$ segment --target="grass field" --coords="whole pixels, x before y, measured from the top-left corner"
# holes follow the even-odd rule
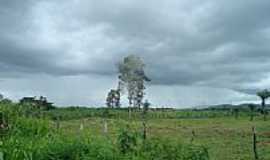
[[[0,106],[2,117],[5,121],[9,123],[9,129],[1,130],[1,156],[7,160],[34,159],[59,159],[71,160],[86,159],[102,159],[106,160],[115,159],[155,159],[159,160],[166,159],[205,160],[209,159],[216,160],[254,160],[253,150],[252,127],[256,127],[258,140],[257,145],[260,160],[270,160],[270,125],[269,121],[263,121],[263,117],[256,113],[255,121],[250,121],[249,112],[241,111],[237,119],[228,111],[194,111],[190,110],[161,112],[149,112],[147,116],[147,140],[143,140],[139,137],[142,132],[142,123],[139,111],[133,112],[132,120],[128,118],[128,114],[126,110],[111,110],[104,117],[104,109],[94,109],[78,108],[58,109],[47,111],[40,111],[25,109],[21,106],[14,105],[8,106]],[[105,131],[105,121],[107,126]]]
[[[254,159],[252,148],[252,126],[256,126],[258,134],[258,150],[260,158],[266,160],[270,159],[270,123],[261,119],[258,119],[252,122],[249,121],[248,117],[242,117],[237,120],[233,118],[227,117],[226,118],[182,119],[156,119],[148,121],[148,136],[153,137],[162,137],[172,139],[180,139],[187,143],[193,143],[203,145],[208,148],[211,159],[224,160],[250,160]],[[81,120],[73,120],[61,122],[61,130],[75,134],[77,134],[81,124],[83,124],[84,128],[83,132],[87,132],[91,134],[96,134],[100,135],[103,134],[103,120],[96,118],[86,118]],[[127,122],[122,120],[109,119],[109,136],[115,138],[119,129],[124,126]],[[138,130],[141,128],[141,121],[132,121],[132,126]]]

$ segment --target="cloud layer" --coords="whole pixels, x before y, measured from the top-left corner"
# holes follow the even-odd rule
[[[211,0],[202,1],[196,0],[179,0],[158,1],[150,0],[146,2],[141,0],[89,1],[78,0],[64,1],[45,0],[41,1],[28,0],[22,1],[16,0],[0,1],[0,85],[1,91],[15,98],[26,95],[44,94],[60,105],[103,105],[106,93],[111,87],[115,87],[117,74],[115,64],[128,54],[136,54],[142,57],[147,65],[147,71],[153,82],[149,84],[148,97],[155,105],[190,106],[205,104],[228,103],[237,103],[257,100],[254,94],[258,89],[268,88],[270,84],[269,74],[270,62],[270,48],[268,44],[270,39],[270,22],[268,18],[270,11],[270,1],[266,0],[255,1],[251,0],[240,0],[236,2],[232,0],[215,1]]]

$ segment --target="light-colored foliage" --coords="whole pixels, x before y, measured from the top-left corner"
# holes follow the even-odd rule
[[[130,56],[125,57],[123,61],[118,64],[119,77],[120,83],[118,83],[124,86],[119,88],[126,88],[128,93],[128,97],[129,103],[130,106],[139,107],[142,105],[142,101],[145,93],[144,94],[145,86],[145,81],[150,81],[150,80],[145,74],[145,70],[144,72],[145,65],[143,61],[140,57],[134,55],[130,55]]]

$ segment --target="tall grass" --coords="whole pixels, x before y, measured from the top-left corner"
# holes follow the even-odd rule
[[[66,133],[64,131],[58,132],[51,124],[52,121],[43,116],[37,114],[43,114],[30,108],[20,106],[13,104],[6,104],[4,105],[0,105],[0,111],[3,116],[4,114],[5,123],[8,123],[8,127],[5,128],[5,132],[1,135],[0,152],[5,160],[149,160],[209,160],[208,151],[204,147],[185,144],[180,141],[177,142],[159,138],[143,140],[138,132],[130,130],[129,128],[119,131],[118,138],[114,139],[101,135],[96,135],[82,134],[77,136]]]

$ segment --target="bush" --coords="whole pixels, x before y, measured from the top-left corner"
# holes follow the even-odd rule
[[[181,142],[178,142],[172,141],[168,139],[149,139],[145,141],[143,145],[138,152],[137,152],[140,158],[138,159],[143,159],[150,160],[154,159],[155,160],[209,160],[209,157],[207,149],[201,146],[197,146],[189,144],[185,144]]]
[[[130,127],[128,125],[127,128],[123,129],[118,136],[118,147],[121,153],[125,154],[130,152],[134,152],[136,148],[138,142],[137,141],[137,133],[135,132],[130,131]]]
[[[68,137],[57,135],[59,136],[36,138],[16,137],[14,136],[7,139],[3,142],[2,148],[5,160],[23,160],[21,159],[30,160],[79,160],[84,159],[105,160],[118,159],[113,157],[118,157],[112,145],[103,140],[99,140],[95,138],[95,140],[80,139],[72,137]]]

